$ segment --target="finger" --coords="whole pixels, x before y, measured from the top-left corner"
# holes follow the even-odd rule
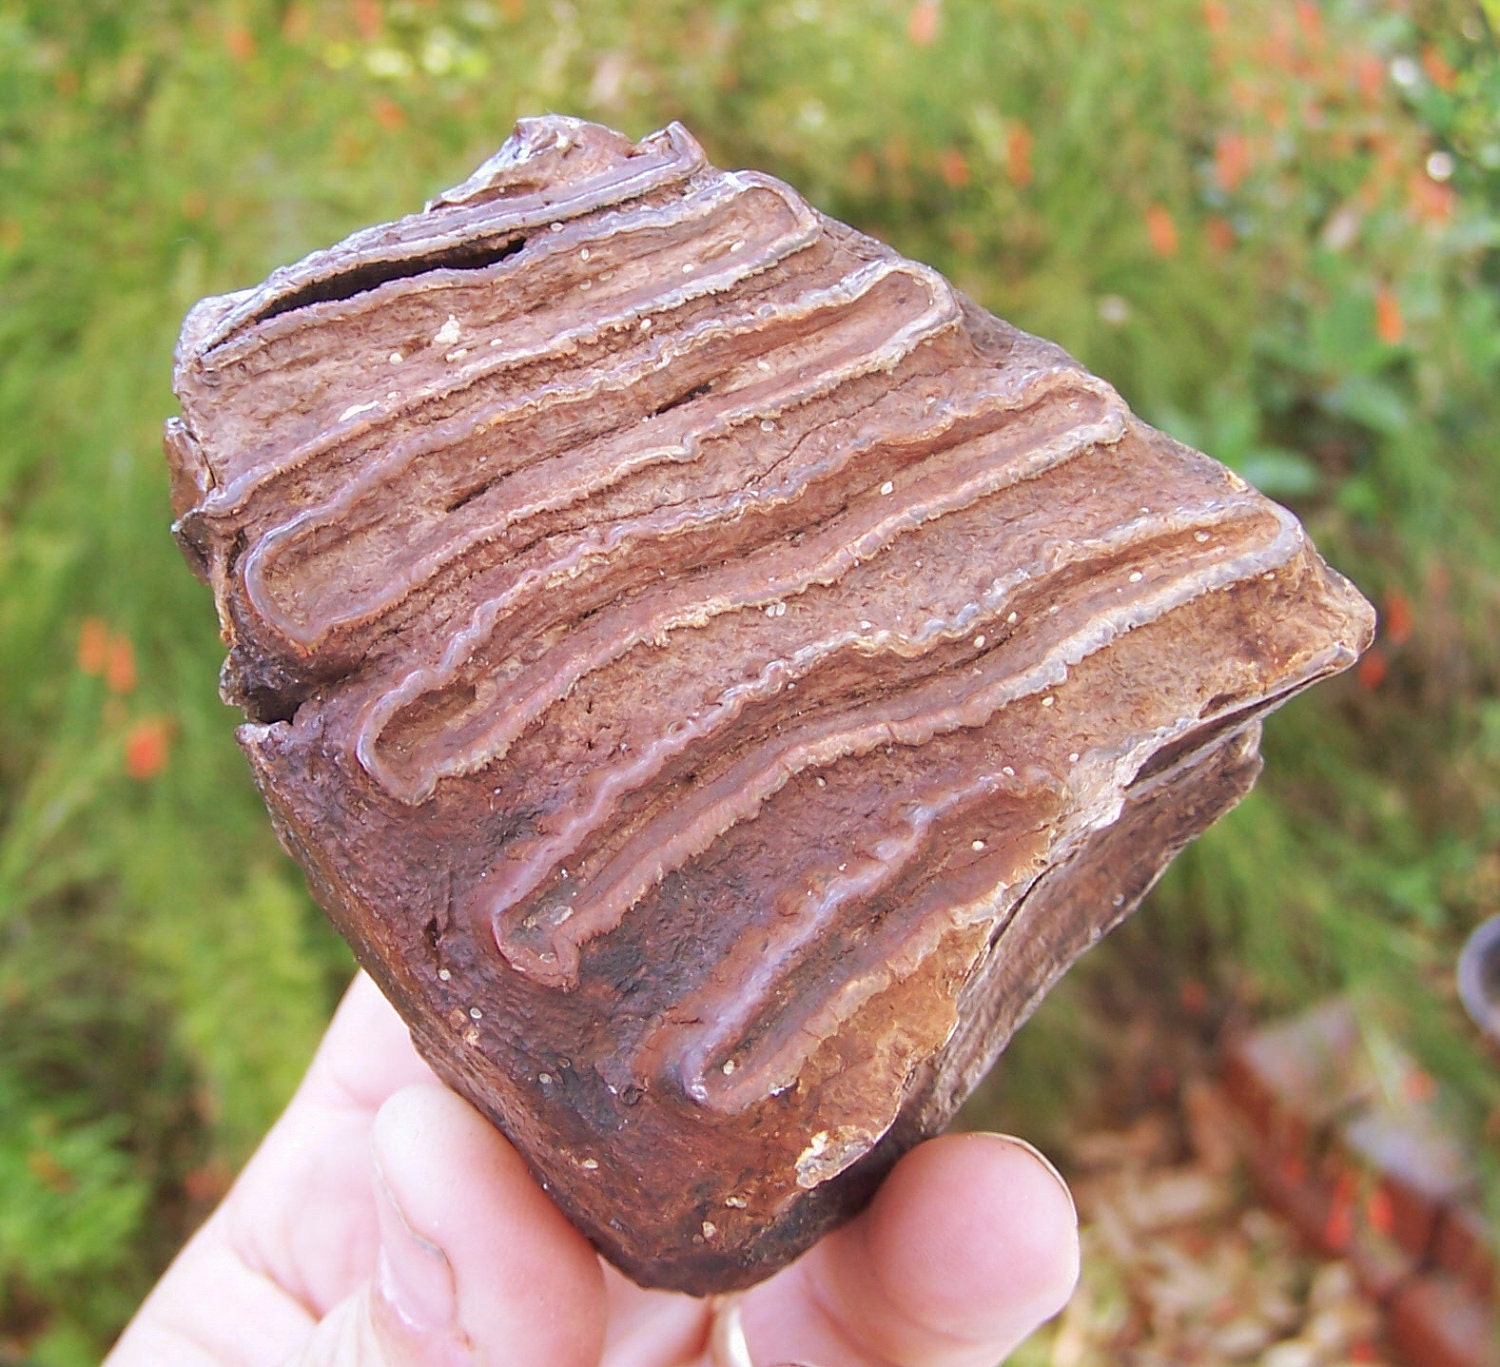
[[[370,1186],[370,1138],[377,1111],[392,1094],[409,1084],[434,1081],[432,1073],[414,1051],[406,1027],[366,974],[358,974],[347,991],[299,1089],[242,1174],[215,1219],[236,1256],[284,1291],[317,1320],[372,1275],[377,1239],[376,1210]]]
[[[405,1088],[382,1107],[372,1133],[380,1246],[373,1281],[330,1316],[296,1364],[301,1367],[332,1363],[434,1367],[494,1361],[518,1367],[593,1367],[598,1362],[604,1331],[604,1290],[598,1258],[534,1183],[516,1151],[472,1107],[438,1085]]]
[[[703,1300],[675,1292],[641,1289],[611,1267],[604,1268],[608,1308],[608,1328],[600,1367],[679,1367],[699,1359],[709,1330],[708,1308]]]
[[[367,973],[360,971],[351,981],[292,1104],[335,1104],[348,1108],[367,1110],[372,1116],[385,1100],[403,1087],[433,1080],[432,1072],[413,1047],[408,1028]]]
[[[892,1363],[907,1367],[990,1367],[1066,1303],[1078,1275],[1077,1221],[1070,1195],[1054,1169],[1026,1144],[993,1134],[949,1135],[917,1147],[897,1165],[866,1212],[830,1237],[786,1273],[747,1294],[739,1310],[753,1363],[816,1362],[821,1367],[868,1367]]]
[[[189,1242],[137,1314],[110,1358],[111,1367],[170,1361],[253,1367],[279,1362],[310,1333],[317,1320],[372,1275],[378,1234],[369,1174],[370,1133],[378,1107],[394,1090],[433,1076],[414,1051],[403,1023],[363,972],[351,984],[298,1091],[217,1211]],[[239,1308],[239,1316],[223,1314],[225,1305]]]

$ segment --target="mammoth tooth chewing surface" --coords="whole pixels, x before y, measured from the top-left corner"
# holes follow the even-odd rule
[[[175,378],[183,412],[167,429],[179,542],[213,589],[229,647],[222,690],[250,715],[239,736],[284,843],[437,1072],[503,1128],[560,1206],[607,1256],[641,1283],[708,1293],[762,1279],[856,1209],[902,1151],[944,1125],[1054,978],[1134,906],[1175,853],[1244,795],[1258,770],[1259,717],[1292,694],[1352,662],[1372,631],[1369,606],[1316,556],[1295,519],[1221,466],[1140,423],[1111,388],[1060,351],[986,314],[934,272],[814,210],[775,178],[716,170],[679,125],[634,143],[596,124],[528,119],[475,175],[410,217],[361,232],[241,293],[202,301],[185,322]]]

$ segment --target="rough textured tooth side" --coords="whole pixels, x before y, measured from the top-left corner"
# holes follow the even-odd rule
[[[290,304],[308,290],[335,285],[350,273],[388,266],[399,272],[456,242],[473,243],[493,220],[498,234],[513,233],[573,218],[687,179],[707,165],[700,146],[678,123],[641,145],[651,150],[632,159],[630,144],[624,138],[602,139],[596,125],[586,135],[589,142],[604,142],[578,179],[570,177],[566,149],[559,148],[556,136],[532,123],[520,127],[499,154],[478,171],[458,198],[439,197],[423,212],[353,234],[340,243],[272,273],[261,287],[243,293],[194,339],[196,357],[205,357],[243,327],[251,326]],[[541,174],[547,188],[523,192],[529,176],[537,175],[535,164],[549,148],[538,147],[537,131],[560,153]],[[558,195],[555,188],[571,182],[571,193]]]
[[[1011,711],[988,732],[1019,754],[1035,753],[1061,800],[1048,803],[1043,787],[1009,813],[995,813],[1001,843],[1045,827],[1046,838],[1031,849],[1000,853],[999,865],[944,874],[943,860],[964,849],[973,830],[955,822],[954,807],[994,792],[997,771],[984,769],[985,745],[975,745],[980,759],[968,778],[950,782],[945,796],[922,790],[884,820],[889,833],[863,854],[851,853],[846,860],[853,887],[846,899],[826,895],[834,880],[801,867],[783,882],[775,914],[748,929],[740,946],[716,958],[704,990],[679,1003],[675,1018],[702,1023],[667,1029],[676,1041],[647,1043],[640,1064],[676,1080],[695,1102],[723,1112],[738,1112],[794,1085],[821,1042],[852,1028],[850,1059],[869,1036],[853,1024],[868,1002],[917,969],[956,929],[985,921],[990,941],[1003,937],[1008,919],[1042,869],[1065,866],[1101,832],[1112,828],[1133,796],[1157,789],[1162,770],[1141,781],[1152,757],[1197,725],[1165,708],[1127,743],[1090,755],[1094,772],[1081,787],[1062,759],[1068,745],[1090,750],[1090,743],[1033,705],[1028,719]],[[1199,725],[1204,738],[1165,771],[1179,776],[1231,736],[1254,726],[1255,715],[1346,664],[1350,642],[1333,642],[1297,658],[1262,663],[1253,705],[1228,716],[1232,732]],[[1178,690],[1187,698],[1199,695],[1234,670],[1231,660],[1201,681],[1184,681]],[[1053,729],[1050,761],[1033,750],[1037,724]],[[1287,584],[1272,587],[1258,575],[1248,589],[1271,604]],[[946,796],[959,799],[919,832],[912,814],[925,818]],[[1128,651],[1144,661],[1155,648],[1149,627]],[[1220,593],[1207,603],[1214,614],[1234,613],[1230,595]],[[860,941],[873,913],[878,913],[879,933]],[[1282,579],[1300,574],[1306,559],[1299,555]],[[1011,791],[1024,797],[1025,769]],[[941,833],[947,855],[928,847]],[[868,1132],[875,1119],[864,1115],[857,1124]],[[1094,802],[1080,802],[1083,790],[1099,794]],[[987,848],[977,858],[989,862],[997,853]],[[1060,709],[1070,699],[1059,689]]]
[[[911,496],[897,503],[866,499],[855,515],[811,532],[794,552],[778,546],[745,555],[718,571],[682,584],[669,584],[650,597],[639,598],[595,619],[558,649],[551,672],[520,677],[516,692],[482,700],[483,713],[493,718],[476,741],[455,749],[440,738],[449,755],[416,774],[416,787],[402,781],[380,760],[379,729],[397,708],[436,688],[419,674],[393,691],[361,728],[361,760],[388,789],[407,800],[420,800],[441,778],[482,768],[503,757],[513,740],[586,676],[643,642],[659,643],[678,630],[700,627],[718,615],[775,607],[840,578],[858,563],[878,556],[892,541],[953,509],[966,506],[1043,465],[1068,459],[1094,444],[1119,436],[1119,425],[1111,414],[1097,424],[1072,429],[1050,442],[1039,443],[1027,452],[1026,469],[1014,470],[983,462],[956,486],[922,488],[920,473],[906,484]],[[452,679],[474,649],[467,641],[463,658],[451,660],[443,672]]]
[[[1038,770],[1019,776],[1013,771],[983,769],[932,788],[904,802],[887,832],[869,853],[850,852],[836,870],[814,871],[783,895],[782,924],[771,927],[774,943],[761,938],[720,966],[714,986],[691,1004],[705,1024],[685,1036],[664,1067],[694,1103],[724,1113],[737,1113],[794,1084],[815,1044],[837,1032],[872,998],[916,971],[952,929],[983,921],[996,926],[1039,873],[1049,842],[1046,821],[1056,816],[1064,798],[1061,784]],[[1009,798],[1002,809],[1011,817],[984,852],[984,875],[970,881],[968,900],[956,899],[952,887],[929,888],[910,905],[903,936],[878,936],[878,952],[854,953],[859,965],[808,1011],[800,994],[787,999],[789,972],[815,943],[841,926],[854,928],[875,899],[886,895],[921,861],[937,863],[931,846],[967,812],[999,797]],[[787,1027],[766,1042],[746,1047],[750,1026],[770,1012],[783,1019]]]
[[[428,747],[448,753],[406,778],[382,758],[381,734],[393,716],[419,699],[453,688],[517,603],[551,585],[563,585],[583,555],[609,560],[646,530],[680,534],[686,526],[743,517],[747,509],[796,506],[806,480],[730,498],[722,509],[709,506],[694,516],[687,510],[608,528],[596,543],[574,547],[570,563],[543,565],[515,584],[504,598],[488,600],[477,609],[470,627],[452,636],[437,669],[417,669],[372,704],[357,729],[360,761],[393,794],[418,802],[442,777],[474,771],[502,757],[512,740],[585,676],[641,642],[663,642],[674,630],[701,625],[718,615],[778,605],[818,584],[835,582],[855,564],[878,556],[884,546],[952,509],[968,505],[1011,482],[1023,480],[1094,445],[1119,439],[1121,415],[1106,402],[1094,420],[1069,426],[1002,462],[982,455],[946,479],[914,465],[903,477],[903,498],[850,491],[850,515],[808,530],[797,548],[785,545],[786,526],[775,527],[772,542],[754,550],[743,548],[724,568],[660,586],[599,612],[548,655],[551,670],[527,669],[501,691],[476,678],[474,703],[464,713],[483,720],[478,736],[460,739],[453,718]],[[839,468],[862,453],[846,446],[835,453]]]
[[[353,508],[376,492],[383,493],[424,454],[440,455],[450,443],[446,432],[399,444],[333,498],[270,530],[243,560],[243,576],[250,603],[297,651],[309,652],[334,629],[376,618],[462,554],[540,510],[587,499],[648,465],[693,460],[703,443],[740,424],[769,417],[812,400],[859,374],[881,369],[957,318],[950,294],[930,289],[933,279],[889,262],[877,262],[832,287],[810,292],[794,306],[739,317],[735,312],[656,346],[634,364],[589,380],[583,392],[626,391],[652,373],[679,367],[707,342],[739,338],[775,342],[779,333],[813,325],[824,313],[837,364],[820,370],[815,352],[779,391],[751,393],[748,401],[720,411],[666,445],[649,439],[638,454],[627,449],[641,431],[634,426],[598,451],[602,461],[592,474],[576,449],[549,461],[541,491],[529,503],[521,496],[510,498],[487,519],[442,518],[436,547],[405,565],[393,563],[410,545],[403,531],[415,509],[384,517],[379,529],[396,542],[395,554],[384,559],[355,555],[377,588],[369,600],[350,595],[349,575],[329,576],[315,561],[298,564],[298,578],[327,593],[293,617],[267,588],[276,559],[293,554],[300,540],[327,526],[345,527]],[[872,323],[890,306],[888,283],[927,284],[926,306],[883,338],[861,333],[861,310],[869,307]],[[489,409],[481,417],[485,426],[498,426],[506,412]]]
[[[558,987],[576,983],[579,951],[586,941],[611,930],[664,875],[707,851],[720,836],[742,821],[749,820],[799,772],[854,758],[886,745],[920,747],[937,735],[984,726],[1003,706],[1063,684],[1070,668],[1125,633],[1151,622],[1204,595],[1276,569],[1296,554],[1303,545],[1298,524],[1284,513],[1276,536],[1237,557],[1205,566],[1099,615],[1057,642],[1021,672],[981,670],[960,693],[948,679],[869,705],[853,719],[838,717],[804,726],[793,737],[751,753],[711,783],[702,782],[674,802],[668,818],[642,831],[601,871],[586,905],[561,924],[551,925],[540,949],[516,933],[527,928],[517,909],[552,865],[543,858],[519,865],[507,859],[479,897],[485,910],[468,914],[493,922],[499,949],[516,968]]]
[[[1066,861],[1048,872],[1030,891],[1000,935],[994,937],[970,975],[958,1000],[959,1026],[943,1047],[908,1078],[899,1133],[890,1136],[898,1147],[943,1125],[997,1061],[1015,1032],[1078,957],[1128,917],[1180,850],[1245,796],[1261,770],[1259,722],[1255,721],[1215,741],[1204,753],[1187,755],[1169,769],[1131,788],[1120,822],[1098,831]]]
[[[768,647],[765,663],[753,674],[664,717],[674,719],[652,736],[635,738],[626,762],[598,762],[544,839],[514,842],[507,854],[508,885],[573,858],[585,844],[597,844],[603,824],[623,796],[659,779],[668,763],[690,750],[701,773],[704,753],[725,745],[724,733],[747,707],[766,701],[842,658],[863,658],[865,679],[848,683],[890,691],[898,686],[893,664],[898,659],[925,660],[942,645],[958,642],[991,623],[997,643],[1012,630],[1004,614],[1022,596],[1053,596],[1056,604],[1067,602],[1048,582],[1094,563],[1107,583],[1102,595],[1117,607],[1126,588],[1137,594],[1124,569],[1106,576],[1103,565],[1134,553],[1144,561],[1146,548],[1182,530],[1170,516],[1139,516],[1063,544],[1027,544],[1016,526],[1013,569],[996,578],[981,566],[977,581],[943,613],[926,615],[918,628],[909,631],[898,623],[902,593],[881,583],[880,561],[856,573],[868,583],[863,592],[854,591],[874,620],[863,623],[810,600],[803,637]],[[572,690],[554,680],[533,688],[531,705],[513,693],[484,697],[484,713],[500,715],[506,731],[488,731],[485,763],[494,763],[498,740],[511,741]],[[1226,507],[1205,506],[1194,514],[1194,526],[1222,529],[1261,514],[1261,504],[1238,500]],[[940,518],[922,527],[929,557],[941,549],[933,544],[943,529]],[[741,658],[751,647],[741,631],[733,648],[726,642],[721,654]],[[636,632],[635,645],[657,644],[655,633]],[[782,568],[779,587],[795,587],[796,581]],[[799,717],[807,717],[808,696],[800,695]],[[1216,548],[1196,557],[1205,563],[1221,554]],[[991,515],[997,521],[1005,516],[1003,503]],[[1034,543],[1045,533],[1035,526],[1030,533]],[[438,738],[449,738],[451,715]],[[780,625],[782,603],[771,601]],[[1074,432],[1085,447],[1090,434]],[[690,602],[702,602],[690,592],[681,596]],[[1078,615],[1071,607],[1064,621]],[[610,659],[624,653],[610,648]]]
[[[218,489],[196,512],[205,519],[233,519],[292,475],[333,477],[360,447],[397,421],[414,419],[468,391],[480,392],[516,372],[524,394],[526,367],[601,343],[652,313],[673,310],[741,286],[815,244],[823,231],[818,219],[788,188],[768,177],[744,173],[710,179],[661,204],[626,206],[514,244],[525,249],[477,269],[457,269],[437,261],[352,298],[310,305],[252,328],[232,357],[221,357],[211,387],[181,386],[185,415],[203,434],[231,438],[216,455]]]
[[[937,539],[945,527],[930,525],[898,566],[883,568],[880,560],[853,572],[815,602],[793,599],[790,618],[776,602],[721,631],[699,630],[692,640],[674,641],[675,668],[639,671],[604,679],[579,705],[568,699],[572,717],[557,717],[549,730],[558,765],[576,777],[563,792],[537,793],[524,784],[516,800],[556,812],[535,835],[511,843],[507,860],[513,870],[571,864],[578,870],[583,847],[599,848],[612,813],[631,793],[654,784],[675,782],[682,765],[702,776],[707,756],[740,744],[734,725],[742,715],[781,696],[803,721],[843,690],[896,690],[932,673],[976,664],[979,652],[997,650],[1018,631],[1008,619],[1015,605],[1030,619],[1049,599],[1065,622],[1138,591],[1128,578],[1133,565],[1169,555],[1163,547],[1187,534],[1167,515],[1140,516],[1083,536],[1071,529],[1061,544],[1044,539],[1054,519],[1039,508],[1028,522],[1020,522],[1001,505],[974,507],[968,520],[1011,521],[1014,562],[1004,575],[993,576],[984,565],[970,565],[968,579],[956,578]],[[1263,520],[1260,503],[1237,499],[1225,507],[1208,503],[1192,515],[1195,528],[1211,528],[1218,543],[1206,555],[1195,540],[1187,543],[1200,562],[1227,554],[1222,542],[1246,535],[1235,524]],[[926,601],[912,626],[902,619],[910,598],[908,571],[925,560],[939,574],[950,597]],[[623,727],[604,699],[644,695],[658,698],[657,726]],[[575,751],[564,737],[621,737],[629,747],[617,755],[606,745],[604,761]],[[520,757],[521,772],[535,770],[535,758]],[[1074,484],[1087,483],[1089,470],[1079,469]],[[511,713],[514,701],[493,708]],[[649,641],[638,649],[657,655]]]

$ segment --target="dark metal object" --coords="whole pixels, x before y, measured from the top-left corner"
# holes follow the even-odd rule
[[[1470,936],[1460,954],[1457,975],[1460,997],[1469,1015],[1494,1046],[1500,1047],[1500,915],[1481,924]]]

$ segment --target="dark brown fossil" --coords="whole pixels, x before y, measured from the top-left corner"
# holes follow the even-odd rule
[[[635,144],[595,124],[525,120],[493,160],[419,214],[357,234],[242,293],[203,301],[185,322],[175,381],[184,414],[167,425],[179,541],[215,592],[229,650],[222,690],[251,716],[239,735],[284,842],[437,1071],[503,1127],[562,1207],[611,1259],[641,1282],[707,1293],[761,1279],[858,1206],[901,1151],[943,1126],[1053,979],[1135,905],[1174,853],[1244,795],[1257,771],[1260,715],[1355,658],[1372,630],[1368,604],[1315,556],[1296,520],[1219,465],[1139,423],[1111,389],[1054,347],[985,314],[933,272],[815,211],[773,178],[716,171],[677,125]]]

